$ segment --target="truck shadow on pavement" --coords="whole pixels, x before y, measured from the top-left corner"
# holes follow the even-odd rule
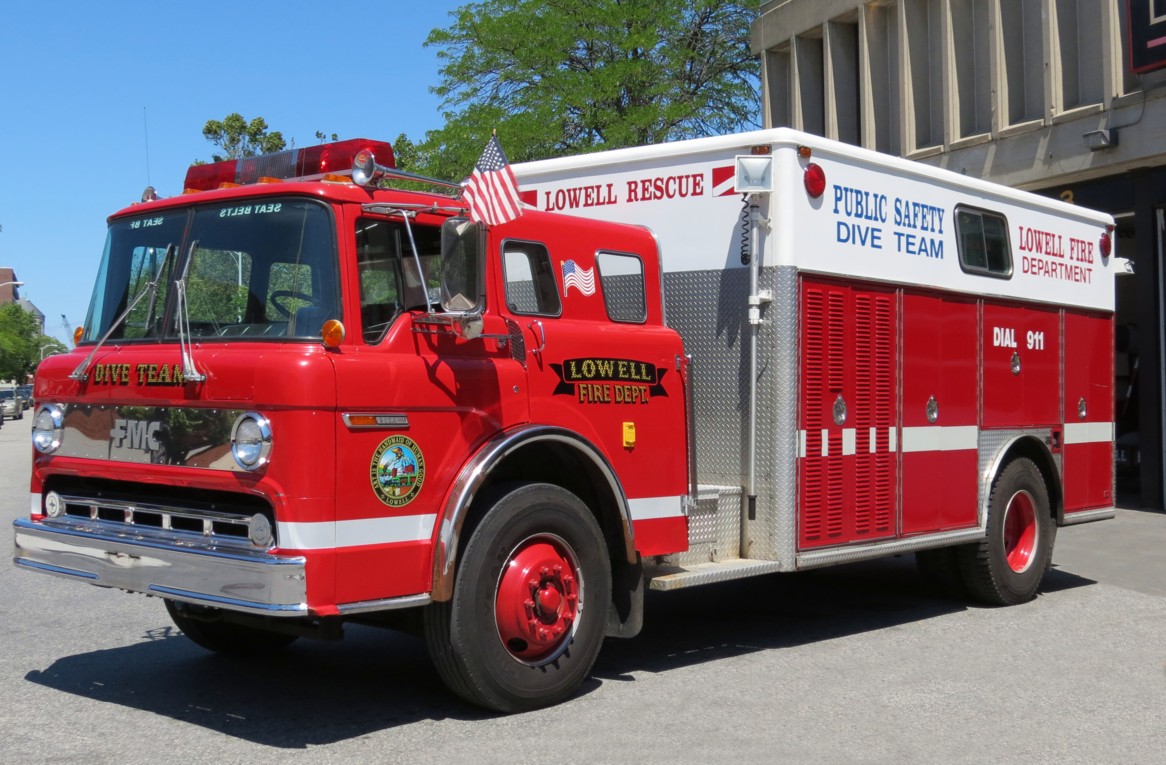
[[[291,749],[330,744],[421,721],[487,719],[493,716],[461,702],[447,691],[430,664],[422,640],[406,634],[350,625],[342,642],[299,641],[278,656],[237,660],[206,653],[168,625],[160,603],[158,626],[133,645],[64,657],[25,676],[28,682],[81,697],[152,713],[266,746]],[[647,596],[645,628],[637,639],[607,641],[581,694],[592,692],[606,682],[634,681],[635,673],[660,672],[760,651],[785,648],[909,624],[961,611],[970,606],[945,596],[917,576],[911,555],[797,574],[782,574]],[[1044,594],[1094,583],[1056,568],[1046,576]]]

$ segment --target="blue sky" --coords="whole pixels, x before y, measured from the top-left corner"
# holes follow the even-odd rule
[[[259,116],[299,147],[316,144],[315,131],[390,141],[403,131],[415,140],[442,124],[438,100],[428,90],[438,82],[436,49],[421,46],[431,29],[449,24],[449,13],[464,2],[429,0],[420,3],[286,0],[277,4],[210,1],[140,3],[80,0],[44,4],[33,0],[0,5],[0,261],[26,283],[19,291],[46,315],[46,333],[64,340],[61,313],[75,326],[83,322],[104,242],[107,216],[138,200],[149,182],[164,197],[180,193],[187,166],[196,159],[209,160],[213,148],[200,133],[205,122],[237,111],[248,119]]]

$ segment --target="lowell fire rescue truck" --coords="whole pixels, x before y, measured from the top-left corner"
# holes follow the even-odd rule
[[[1007,605],[1032,599],[1050,562],[1056,527],[1113,515],[1112,219],[1073,206],[780,128],[515,166],[527,206],[521,217],[490,227],[471,221],[459,195],[384,188],[394,173],[389,145],[359,139],[190,169],[184,195],[138,203],[113,215],[87,318],[73,353],[46,358],[37,375],[30,515],[15,523],[15,561],[23,568],[162,598],[176,625],[194,642],[218,652],[268,652],[301,636],[338,637],[345,622],[418,626],[444,681],[470,702],[509,712],[569,698],[588,674],[604,637],[638,633],[646,589],[662,590],[916,551],[927,570],[954,577],[975,599]]]

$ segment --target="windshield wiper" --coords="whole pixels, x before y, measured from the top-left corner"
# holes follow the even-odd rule
[[[206,375],[199,372],[194,364],[189,336],[189,319],[186,295],[186,280],[190,266],[198,245],[198,240],[192,241],[179,279],[175,281],[176,297],[175,319],[178,336],[183,367],[183,377],[185,381],[201,382],[206,380]]]
[[[82,381],[86,380],[88,376],[86,371],[91,361],[109,338],[123,323],[134,309],[148,293],[152,299],[155,295],[160,277],[161,269],[154,273],[154,279],[148,283],[145,290],[141,291],[111,325],[88,355],[69,376],[72,379]],[[167,262],[173,250],[173,244],[168,244],[163,259],[163,263]]]

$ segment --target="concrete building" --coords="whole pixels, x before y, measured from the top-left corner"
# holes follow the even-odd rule
[[[1110,212],[1117,220],[1117,254],[1134,262],[1135,275],[1119,279],[1117,301],[1116,374],[1120,501],[1161,510],[1166,496],[1166,396],[1164,312],[1166,308],[1166,69],[1166,5],[1165,0],[773,0],[764,4],[752,31],[752,48],[762,61],[763,120],[766,127],[787,126]]]

